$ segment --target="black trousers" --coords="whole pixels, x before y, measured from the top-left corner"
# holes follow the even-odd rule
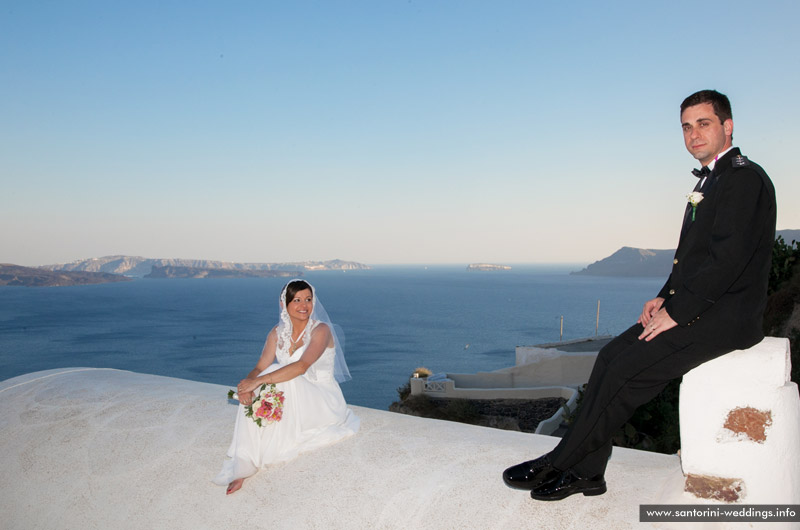
[[[649,342],[637,339],[643,330],[641,324],[636,324],[610,342],[599,352],[587,385],[576,419],[555,449],[550,454],[554,466],[562,470],[573,469],[577,474],[589,478],[604,473],[612,448],[611,438],[616,432],[633,414],[637,408],[657,396],[671,380],[679,377],[703,363],[733,350],[729,347],[699,343],[693,339],[690,328],[677,327],[662,333]]]

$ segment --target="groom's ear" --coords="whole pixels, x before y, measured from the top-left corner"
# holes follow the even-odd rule
[[[732,119],[727,119],[722,123],[725,136],[732,136],[733,128],[733,123]]]

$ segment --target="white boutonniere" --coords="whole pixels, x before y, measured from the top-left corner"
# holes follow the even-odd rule
[[[702,201],[704,197],[702,193],[698,191],[695,191],[687,195],[687,200],[692,206],[692,221],[695,221],[695,216],[697,205]]]

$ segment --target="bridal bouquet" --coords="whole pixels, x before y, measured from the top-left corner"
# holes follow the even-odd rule
[[[282,417],[284,398],[284,391],[277,391],[275,384],[268,384],[264,383],[257,392],[252,404],[244,407],[246,416],[252,419],[260,427],[264,426],[262,422],[268,424],[280,421]],[[228,399],[238,399],[238,395],[231,389],[228,393]]]

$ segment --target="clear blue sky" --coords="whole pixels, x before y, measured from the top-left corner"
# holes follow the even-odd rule
[[[115,254],[260,262],[342,258],[367,263],[592,262],[625,246],[674,249],[695,162],[684,149],[677,110],[683,97],[699,89],[715,88],[732,98],[735,144],[770,173],[778,192],[778,228],[800,228],[800,185],[797,178],[800,1],[617,2],[451,1],[242,1],[237,2],[0,1],[0,262],[37,265]]]

